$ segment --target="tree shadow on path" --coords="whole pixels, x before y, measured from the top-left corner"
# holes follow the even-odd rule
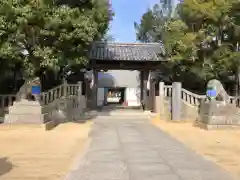
[[[0,158],[0,176],[1,176],[11,171],[13,167],[13,164],[7,160],[9,159],[5,157],[2,158]]]

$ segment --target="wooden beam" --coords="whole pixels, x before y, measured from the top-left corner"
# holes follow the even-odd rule
[[[143,70],[141,71],[146,70],[154,70],[161,69],[159,68],[163,66],[159,63],[149,64],[151,63],[134,63],[136,64],[130,63],[126,63],[122,64],[118,63],[113,64],[111,63],[107,64],[98,62],[91,68],[94,68],[100,70],[104,69],[109,70]]]

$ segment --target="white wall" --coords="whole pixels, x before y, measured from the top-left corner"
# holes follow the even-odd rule
[[[98,98],[98,105],[102,105],[102,104],[104,101],[104,92],[103,87],[124,87],[126,88],[125,93],[125,100],[128,104],[130,106],[140,106],[140,88],[139,71],[119,70],[108,70],[110,71],[106,72],[112,76],[109,79],[109,83],[107,83],[108,79],[106,78],[101,78],[99,79]]]
[[[129,107],[130,106],[140,106],[140,88],[126,88],[125,93],[125,99]]]
[[[135,88],[139,87],[140,82],[139,79],[139,71],[119,70],[111,70],[107,72],[107,73],[111,74],[114,79],[115,88],[116,87],[124,87]]]

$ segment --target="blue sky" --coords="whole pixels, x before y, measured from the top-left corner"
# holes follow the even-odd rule
[[[115,14],[115,17],[114,17],[110,27],[110,31],[109,34],[113,35],[113,36],[117,42],[135,42],[136,40],[134,25],[134,21],[139,22],[142,15],[147,9],[151,7],[155,4],[159,2],[161,0],[112,0],[112,7]]]

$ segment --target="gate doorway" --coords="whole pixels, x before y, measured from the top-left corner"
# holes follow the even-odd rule
[[[129,85],[127,88],[139,88],[140,92],[138,96],[140,100],[140,104],[144,106],[146,111],[153,111],[155,106],[153,101],[155,94],[155,87],[154,83],[151,79],[150,72],[158,70],[162,67],[162,62],[167,61],[164,57],[164,50],[161,43],[116,43],[100,42],[96,42],[92,45],[92,49],[89,53],[89,59],[90,59],[88,67],[92,70],[93,74],[91,84],[91,89],[93,93],[92,100],[94,106],[90,108],[97,108],[97,96],[98,88],[105,88],[98,85],[98,72],[106,72],[110,70],[118,70],[139,71],[139,77],[135,79],[140,85],[137,87]],[[114,77],[112,82],[112,90],[121,92],[117,99],[119,99],[118,103],[124,102],[126,95],[126,90],[124,94],[122,87],[115,89],[116,85],[114,83]],[[124,77],[126,81],[128,81],[128,77]],[[123,77],[121,74],[120,77]]]
[[[110,104],[116,104],[123,105],[125,101],[125,92],[126,88],[124,87],[118,87],[114,88],[107,88],[107,103]]]

